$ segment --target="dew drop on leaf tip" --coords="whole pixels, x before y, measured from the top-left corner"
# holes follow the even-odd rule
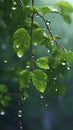
[[[22,54],[18,54],[18,57],[21,58],[22,58]]]
[[[42,99],[45,97],[41,94],[40,97]]]

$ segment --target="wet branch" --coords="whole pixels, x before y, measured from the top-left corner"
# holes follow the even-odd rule
[[[30,35],[30,64],[33,71],[34,71],[33,59],[32,55],[33,55],[32,45],[33,39],[32,41],[33,28],[34,16],[34,11],[31,16],[31,22]],[[32,6],[34,6],[34,0],[32,0]]]
[[[44,22],[49,33],[53,42],[55,42],[57,46],[62,48],[64,51],[64,47],[54,38],[54,36],[46,22],[45,18],[43,17],[44,16],[39,13],[36,14],[40,17],[41,17]]]

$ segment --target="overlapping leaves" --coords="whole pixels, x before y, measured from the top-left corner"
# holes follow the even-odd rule
[[[8,89],[6,85],[2,84],[0,84],[0,105],[3,107],[7,107],[8,106],[11,99],[11,98],[8,94]]]
[[[44,69],[49,69],[48,58],[46,57],[42,57],[36,60],[38,61],[36,63],[39,68]]]

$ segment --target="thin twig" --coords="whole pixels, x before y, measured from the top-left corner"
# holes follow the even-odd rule
[[[32,51],[33,51],[32,48],[32,41],[33,43],[32,39],[33,31],[33,27],[34,15],[34,11],[31,16],[31,22],[30,35],[30,64],[34,72],[34,68],[32,54],[33,56]],[[34,0],[32,0],[32,6],[34,6]]]

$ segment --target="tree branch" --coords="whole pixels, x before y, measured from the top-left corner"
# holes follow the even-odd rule
[[[32,50],[33,52],[32,47],[32,43],[33,41],[32,40],[33,28],[34,14],[34,11],[31,16],[31,22],[30,35],[30,64],[34,72],[33,58],[32,55],[33,55]],[[32,0],[32,6],[34,6],[34,0]]]
[[[65,49],[54,37],[54,36],[46,22],[45,18],[39,13],[36,14],[41,17],[44,22],[49,33],[53,42],[55,42],[57,46],[62,48],[64,51]]]

